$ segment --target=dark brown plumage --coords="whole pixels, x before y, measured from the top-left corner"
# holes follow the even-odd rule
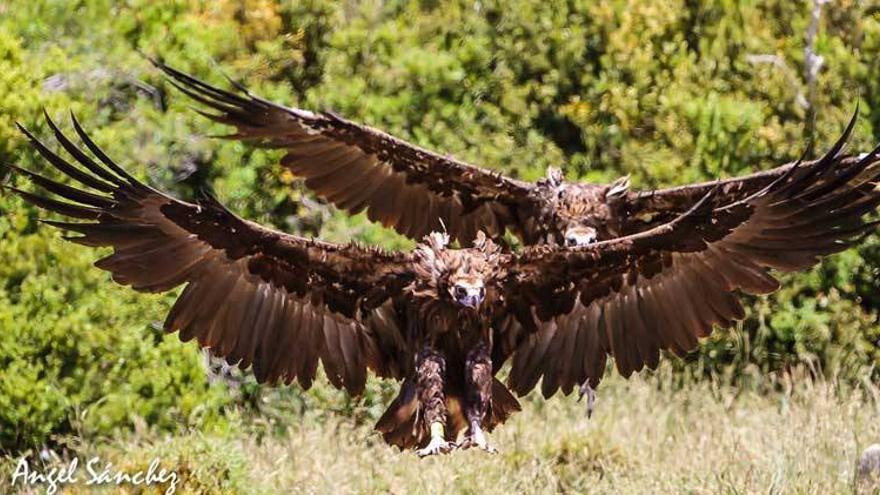
[[[778,286],[768,270],[796,271],[812,266],[820,256],[841,251],[876,226],[862,219],[880,203],[880,193],[864,171],[874,162],[873,154],[841,170],[835,168],[846,134],[827,156],[811,164],[792,168],[750,197],[728,204],[719,204],[717,188],[672,221],[632,235],[570,249],[549,245],[531,247],[518,254],[506,251],[481,232],[467,249],[451,249],[449,235],[433,232],[410,253],[389,253],[352,244],[335,245],[284,234],[238,218],[212,198],[196,204],[176,200],[134,179],[99,150],[74,119],[75,129],[97,161],[66,138],[50,120],[56,138],[82,168],[71,165],[24,130],[42,156],[59,171],[93,191],[70,186],[15,168],[59,200],[11,189],[38,207],[86,222],[46,222],[79,235],[67,238],[83,245],[112,247],[113,253],[95,263],[120,283],[141,291],[160,292],[186,285],[164,323],[167,331],[178,331],[183,340],[192,339],[243,368],[251,365],[259,381],[296,381],[309,388],[320,362],[332,384],[353,394],[362,392],[368,369],[381,377],[402,380],[400,393],[376,426],[388,442],[403,448],[421,447],[420,455],[446,452],[462,431],[467,431],[463,445],[493,450],[483,434],[520,408],[510,391],[524,395],[542,379],[544,396],[582,384],[599,384],[607,355],[614,356],[623,375],[657,363],[660,349],[687,352],[716,325],[725,327],[744,314],[735,293],[767,293]],[[508,361],[512,362],[508,389],[494,375]]]
[[[744,199],[786,173],[793,164],[739,178],[643,192],[631,192],[626,177],[609,185],[565,182],[560,170],[549,169],[547,177],[535,183],[522,182],[418,147],[373,128],[352,122],[331,113],[318,113],[281,106],[248,93],[241,85],[238,93],[222,90],[156,61],[175,87],[217,113],[199,112],[212,120],[236,127],[236,133],[228,137],[288,151],[281,164],[305,180],[306,186],[338,207],[354,214],[366,210],[368,217],[417,241],[431,231],[446,230],[462,244],[470,243],[479,229],[499,243],[508,228],[526,244],[579,245],[635,233],[669,221],[692,206],[717,185],[718,202],[724,204]],[[835,154],[834,170],[839,173],[857,164],[860,158]]]

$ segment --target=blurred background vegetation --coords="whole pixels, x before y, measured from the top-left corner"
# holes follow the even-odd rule
[[[547,166],[561,166],[571,180],[609,181],[625,173],[643,188],[738,175],[792,161],[813,143],[817,154],[835,139],[860,99],[862,112],[850,150],[867,151],[880,137],[880,10],[857,0],[838,0],[823,6],[817,23],[812,1],[773,0],[451,1],[109,0],[0,0],[0,176],[9,175],[4,163],[45,169],[14,127],[15,120],[48,137],[41,109],[64,123],[71,109],[110,156],[154,185],[188,199],[198,188],[209,187],[239,215],[289,231],[339,242],[354,239],[391,248],[409,248],[411,243],[359,216],[350,219],[312,197],[276,164],[279,154],[205,136],[229,131],[198,117],[140,53],[161,57],[169,64],[221,85],[224,72],[266,98],[310,109],[330,109],[432,149],[530,181],[541,176]],[[38,212],[5,194],[0,199],[0,454],[57,446],[72,437],[88,442],[131,431],[222,432],[243,427],[258,437],[282,430],[293,420],[323,422],[343,414],[369,424],[383,409],[390,386],[372,383],[364,399],[352,400],[321,384],[307,394],[297,387],[262,389],[246,373],[210,366],[195,346],[163,334],[159,327],[176,294],[149,297],[113,285],[107,274],[92,267],[96,253],[61,241],[57,232],[38,226]],[[764,379],[797,366],[815,376],[848,383],[879,379],[880,336],[875,278],[880,264],[880,240],[875,235],[858,247],[827,260],[808,273],[786,278],[782,291],[751,300],[747,319],[733,330],[717,332],[658,386],[712,378],[756,391],[785,381]],[[24,179],[5,177],[20,187]]]

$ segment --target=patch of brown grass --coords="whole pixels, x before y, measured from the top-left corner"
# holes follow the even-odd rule
[[[880,412],[875,385],[840,388],[827,382],[813,383],[803,380],[788,384],[785,392],[762,394],[704,382],[673,389],[657,376],[626,381],[614,376],[602,385],[593,419],[586,418],[583,405],[570,398],[556,398],[546,402],[535,396],[525,400],[524,411],[490,436],[501,453],[495,457],[474,450],[423,460],[388,447],[365,425],[357,425],[341,417],[321,425],[312,422],[291,425],[286,435],[255,440],[241,429],[206,437],[198,434],[168,439],[144,437],[98,448],[100,455],[120,459],[120,463],[139,467],[157,455],[187,471],[182,493],[553,493],[851,493],[855,488],[855,472],[861,449],[880,440]]]

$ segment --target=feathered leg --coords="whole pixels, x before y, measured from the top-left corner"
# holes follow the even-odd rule
[[[454,443],[447,441],[445,437],[445,428],[447,417],[444,388],[445,384],[446,368],[445,360],[441,354],[431,348],[425,348],[418,354],[416,364],[416,379],[419,409],[423,423],[429,425],[431,437],[427,446],[415,452],[421,457],[447,453],[455,447]]]
[[[488,347],[482,342],[468,353],[466,360],[466,374],[465,378],[466,386],[465,414],[469,427],[468,434],[461,444],[460,448],[478,447],[490,453],[497,453],[496,449],[489,444],[482,429],[482,423],[486,416],[491,400],[491,393],[493,380],[491,356]]]

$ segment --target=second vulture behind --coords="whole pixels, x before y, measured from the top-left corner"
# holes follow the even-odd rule
[[[501,245],[507,228],[527,245],[543,244],[577,246],[639,232],[671,220],[688,209],[717,185],[718,201],[723,204],[746,199],[789,171],[792,164],[738,178],[643,192],[630,191],[627,177],[609,184],[567,183],[558,169],[549,168],[547,177],[535,183],[522,182],[414,145],[376,129],[353,122],[332,113],[290,108],[262,99],[237,86],[238,92],[231,92],[210,85],[191,76],[156,62],[177,88],[214,112],[200,112],[216,121],[236,127],[236,133],[228,137],[287,151],[280,163],[303,180],[306,186],[338,207],[354,214],[365,210],[368,217],[417,241],[432,231],[448,230],[451,237],[468,246],[480,230]],[[833,173],[842,173],[859,163],[859,158],[833,153]]]

